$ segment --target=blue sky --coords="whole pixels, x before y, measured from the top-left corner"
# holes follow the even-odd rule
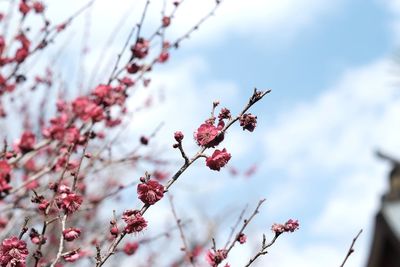
[[[195,45],[184,48],[177,54],[178,61],[194,55],[204,58],[208,66],[195,76],[200,87],[206,87],[210,80],[226,80],[238,87],[237,99],[245,99],[253,86],[273,88],[273,92],[257,110],[260,120],[260,133],[256,135],[259,139],[272,138],[266,142],[266,151],[260,151],[258,146],[250,141],[245,141],[250,148],[244,151],[234,163],[245,167],[254,162],[260,163],[263,167],[244,189],[241,183],[231,183],[232,187],[224,190],[227,195],[249,197],[255,203],[257,198],[263,195],[269,199],[264,220],[277,220],[292,216],[298,217],[303,223],[302,230],[294,236],[287,236],[276,254],[271,253],[270,258],[262,261],[260,266],[267,266],[271,261],[276,266],[316,266],[337,264],[341,261],[354,234],[362,227],[365,231],[359,243],[359,248],[347,266],[363,266],[368,252],[374,214],[379,204],[380,194],[385,190],[387,166],[373,157],[374,148],[384,148],[395,154],[399,146],[395,136],[391,139],[389,135],[396,135],[398,110],[391,111],[391,105],[398,105],[398,93],[392,88],[386,88],[393,84],[393,54],[396,48],[395,14],[386,1],[340,1],[321,14],[312,14],[315,18],[293,31],[290,25],[291,16],[278,29],[231,34],[215,43],[211,42],[202,47]],[[377,126],[374,134],[364,133]],[[219,196],[214,201],[230,201]],[[374,95],[382,90],[383,97]],[[386,132],[389,141],[383,141]],[[380,127],[375,122],[384,122]],[[363,80],[367,77],[373,80]]]
[[[375,158],[373,152],[377,147],[399,156],[400,95],[396,86],[396,66],[393,55],[400,39],[400,1],[396,0],[284,0],[278,1],[256,0],[251,1],[225,0],[216,14],[177,51],[173,52],[170,62],[155,69],[150,90],[140,90],[132,101],[133,108],[150,94],[165,92],[165,102],[156,102],[154,109],[134,118],[129,137],[151,131],[163,120],[166,124],[158,136],[157,145],[167,147],[170,154],[177,153],[170,148],[172,133],[179,129],[186,134],[185,145],[190,153],[198,149],[190,137],[204,119],[208,117],[212,101],[217,99],[234,111],[239,111],[256,85],[259,89],[270,88],[274,90],[252,111],[259,117],[259,126],[253,134],[241,131],[238,126],[227,135],[225,146],[232,154],[231,164],[243,171],[256,162],[259,166],[256,174],[249,179],[232,178],[226,170],[216,174],[206,169],[203,163],[199,163],[184,176],[174,191],[178,209],[188,217],[201,217],[198,213],[214,215],[230,206],[235,210],[226,217],[230,226],[244,204],[254,205],[262,197],[267,198],[267,203],[248,234],[252,242],[234,251],[232,266],[241,266],[252,254],[263,232],[270,234],[269,228],[272,223],[284,221],[292,217],[300,219],[302,229],[294,234],[283,236],[266,257],[259,262],[259,266],[294,266],[303,267],[338,266],[344,257],[352,238],[361,227],[365,230],[347,267],[362,267],[365,261],[372,232],[372,219],[379,205],[380,196],[385,189],[388,166]],[[91,51],[86,58],[86,71],[91,70],[100,52],[98,44],[105,40],[118,18],[130,8],[125,0],[98,0],[92,12],[91,30],[89,38]],[[187,0],[172,26],[171,38],[178,36],[210,9],[215,0]],[[55,70],[70,72],[75,59],[70,55],[78,53],[83,22],[78,20],[73,31],[76,37],[58,62],[69,62],[55,66]],[[64,17],[81,5],[81,1],[61,1],[56,5],[49,5],[49,10],[57,18]],[[161,208],[167,203],[161,201],[159,210],[149,212],[149,223],[155,225],[169,214]],[[154,1],[146,23],[151,26],[158,23],[161,1]],[[127,21],[134,22],[142,8],[134,8]],[[114,54],[119,51],[121,42],[116,42],[109,47]],[[123,42],[128,27],[115,40]],[[204,224],[199,218],[197,226]],[[225,232],[216,238],[223,238]]]

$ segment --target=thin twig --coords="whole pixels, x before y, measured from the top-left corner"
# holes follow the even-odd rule
[[[195,266],[191,252],[189,249],[186,237],[182,226],[181,221],[178,217],[174,206],[173,200],[173,196],[171,195],[169,195],[169,201],[171,208],[171,210],[178,228],[180,233],[180,237],[182,241],[183,245],[183,249],[186,255],[187,260],[190,262],[193,267]]]
[[[64,231],[66,227],[65,227],[67,216],[67,214],[65,214],[62,219],[61,222],[62,229],[61,230],[59,245],[58,252],[56,257],[53,262],[50,266],[50,267],[54,267],[57,263],[62,255],[62,254],[64,247],[64,238],[63,231]]]
[[[343,267],[350,256],[354,251],[354,248],[353,248],[358,238],[361,234],[363,230],[361,229],[358,233],[353,239],[351,245],[343,262],[340,266],[341,267]]]
[[[236,235],[236,236],[234,240],[233,239],[227,250],[227,255],[231,251],[235,244],[238,240],[238,238],[244,231],[253,219],[259,212],[259,209],[261,206],[266,200],[267,199],[261,199],[258,203],[255,209],[249,218],[244,220],[244,222],[241,228]]]
[[[244,214],[248,207],[248,205],[246,205],[244,209],[241,212],[239,216],[237,221],[233,227],[231,227],[231,231],[226,243],[224,247],[226,249],[231,241],[235,231],[239,225],[243,218]]]
[[[271,242],[267,244],[266,243],[266,238],[264,234],[263,237],[262,246],[259,252],[249,260],[249,261],[245,266],[245,267],[249,267],[252,263],[254,263],[257,258],[268,253],[268,251],[267,249],[272,246],[280,235],[279,234],[275,234],[275,235]]]

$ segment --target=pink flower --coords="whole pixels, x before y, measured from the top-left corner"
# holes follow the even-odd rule
[[[294,220],[290,219],[284,224],[276,224],[276,223],[272,225],[271,230],[277,235],[278,235],[284,232],[293,232],[298,229],[299,229],[299,225],[298,220]]]
[[[140,232],[146,228],[147,226],[147,222],[142,216],[139,210],[125,210],[123,214],[122,218],[125,222],[127,224],[125,227],[125,232],[128,233],[136,233]]]
[[[7,194],[10,189],[12,189],[11,185],[9,185],[10,179],[11,170],[11,166],[4,160],[0,160],[0,197],[1,197],[3,192]]]
[[[298,220],[294,220],[290,219],[285,223],[285,231],[288,232],[293,232],[298,229],[299,229],[299,224]]]
[[[148,205],[152,205],[154,204],[162,198],[164,194],[164,186],[159,183],[158,181],[154,180],[149,180],[149,181],[139,184],[138,185],[137,189],[138,197],[142,202]]]
[[[274,223],[271,228],[272,231],[276,233],[274,234],[280,234],[284,232],[285,230],[285,228],[283,224],[278,224]]]
[[[169,53],[165,51],[164,51],[162,52],[161,52],[158,58],[158,62],[163,63],[165,63],[169,58]]]
[[[0,230],[4,229],[6,227],[8,223],[8,219],[4,218],[5,217],[0,217]]]
[[[74,126],[67,128],[64,132],[64,137],[63,139],[66,145],[72,145],[78,143],[78,142],[80,138],[80,134],[78,129]]]
[[[239,118],[240,124],[241,127],[242,125],[243,129],[243,130],[247,130],[251,132],[253,132],[256,126],[257,122],[257,116],[250,114],[252,113],[248,113],[243,115]]]
[[[64,260],[68,262],[74,262],[80,258],[80,254],[79,251],[75,250],[76,251],[72,251],[64,255],[63,256]]]
[[[229,109],[226,108],[222,108],[218,116],[219,120],[228,119],[232,118],[231,117],[231,114]]]
[[[114,236],[114,237],[118,236],[119,232],[118,226],[117,226],[115,222],[114,223],[110,225],[110,234]]]
[[[32,228],[29,234],[29,236],[33,244],[45,244],[47,239],[46,237],[41,235],[33,228]]]
[[[19,149],[24,153],[28,152],[34,149],[35,141],[35,136],[32,132],[28,131],[25,131],[22,135],[20,140],[18,144]]]
[[[51,126],[47,127],[48,128],[43,128],[42,133],[46,138],[50,138],[61,141],[64,137],[66,124],[67,124],[68,116],[64,113],[59,116],[60,117],[52,118],[50,121]]]
[[[201,253],[203,251],[203,247],[200,245],[196,245],[193,249],[191,255],[192,253],[192,257],[194,258],[197,258]]]
[[[0,247],[0,266],[3,267],[13,266],[18,267],[26,267],[25,262],[28,255],[29,254],[26,243],[23,241],[14,236],[9,238],[8,238],[3,241]]]
[[[64,192],[59,195],[56,200],[57,201],[57,205],[61,208],[64,209],[65,213],[70,214],[71,214],[77,210],[78,210],[83,201],[83,197],[74,193],[68,192]]]
[[[174,137],[175,139],[178,143],[182,141],[184,137],[183,133],[180,131],[178,131],[174,133]]]
[[[157,170],[156,169],[153,173],[153,177],[158,180],[161,181],[161,180],[165,180],[170,174],[168,172]]]
[[[86,97],[78,97],[73,101],[72,105],[73,111],[81,120],[86,122],[90,119],[91,119],[96,122],[98,122],[104,119],[103,109],[99,106],[90,100]]]
[[[137,73],[140,69],[140,66],[134,63],[131,64],[126,67],[128,68],[126,68],[128,73],[133,74]]]
[[[122,84],[126,86],[126,87],[130,87],[134,85],[135,83],[136,82],[132,79],[128,77],[125,77],[121,79],[120,82]]]
[[[10,176],[11,171],[11,167],[8,163],[8,162],[4,160],[0,160],[0,178],[8,179]]]
[[[241,233],[237,238],[237,240],[240,244],[244,244],[247,240],[247,236],[245,234]]]
[[[139,243],[137,242],[129,242],[125,243],[125,244],[123,248],[123,251],[128,255],[133,255],[137,250],[139,246]]]
[[[23,47],[19,48],[16,52],[14,59],[17,63],[22,63],[28,56],[29,52],[27,48],[26,47]]]
[[[225,259],[227,258],[227,250],[223,249],[220,249],[216,251],[215,254],[210,250],[207,252],[206,256],[206,260],[211,266],[215,267],[219,264]]]
[[[227,164],[231,157],[231,154],[228,153],[225,148],[222,151],[218,150],[219,149],[215,150],[211,157],[208,157],[206,160],[206,165],[212,170],[220,171],[220,168],[225,166]]]
[[[136,44],[134,44],[131,48],[131,50],[134,56],[140,59],[142,59],[147,56],[149,49],[149,41],[146,40],[142,38],[139,38]]]
[[[103,98],[107,97],[107,96],[110,92],[112,88],[112,87],[108,85],[100,84],[94,90],[93,94],[99,98],[99,99],[103,99]]]
[[[34,9],[36,13],[42,13],[44,10],[45,9],[43,3],[39,2],[40,1],[36,1],[34,2],[33,3],[33,9]]]
[[[164,16],[162,19],[162,25],[163,27],[167,27],[169,26],[171,22],[171,18],[167,16]]]
[[[124,88],[120,86],[118,86],[114,88],[108,85],[101,84],[94,89],[93,95],[96,96],[96,103],[99,104],[106,106],[111,106],[115,104],[121,104],[124,102],[125,98]],[[123,78],[126,79],[130,79],[128,78]]]
[[[77,228],[67,228],[69,229],[65,229],[63,232],[64,239],[69,242],[74,240],[78,238],[79,238],[80,234],[81,234],[81,230]]]
[[[30,11],[30,7],[28,5],[25,1],[21,1],[19,5],[19,10],[23,15],[24,16]]]
[[[39,205],[38,204],[38,209],[43,212],[45,212],[49,205],[50,204],[48,200],[44,199],[42,200],[41,201]]]
[[[209,147],[214,147],[218,145],[219,143],[223,141],[224,137],[220,132],[218,128],[213,125],[209,123],[204,123],[200,125],[200,126],[194,134],[194,137],[197,142],[200,146]]]

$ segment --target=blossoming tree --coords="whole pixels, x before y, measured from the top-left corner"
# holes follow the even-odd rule
[[[254,90],[240,112],[234,114],[227,108],[219,108],[219,101],[212,103],[211,115],[193,131],[194,141],[198,147],[198,152],[190,156],[184,148],[183,140],[189,142],[193,133],[183,133],[178,129],[171,138],[171,144],[181,156],[182,162],[174,174],[169,176],[161,171],[144,173],[139,177],[133,178],[129,184],[122,184],[101,172],[120,163],[136,164],[141,161],[162,171],[163,160],[156,155],[142,155],[138,148],[149,145],[150,139],[157,138],[157,131],[148,136],[142,136],[137,146],[129,148],[130,152],[122,158],[111,154],[112,149],[133,113],[128,104],[133,92],[150,84],[152,68],[169,60],[171,50],[176,49],[202,25],[222,3],[217,0],[213,9],[183,35],[175,40],[167,40],[164,33],[172,26],[177,11],[184,0],[164,3],[171,6],[170,14],[163,9],[159,24],[149,36],[140,32],[151,1],[145,1],[142,15],[132,29],[110,69],[110,73],[101,77],[99,83],[91,87],[85,92],[72,92],[73,97],[69,99],[51,65],[39,71],[35,61],[43,61],[48,47],[57,46],[58,37],[66,32],[77,17],[81,16],[96,3],[92,0],[66,19],[58,22],[51,21],[46,14],[46,3],[34,0],[8,0],[1,4],[0,15],[0,114],[2,121],[13,122],[0,132],[3,144],[0,154],[0,266],[61,266],[72,264],[79,266],[103,266],[120,262],[122,253],[132,257],[138,249],[155,240],[168,235],[172,230],[178,232],[183,246],[182,251],[175,251],[180,260],[172,262],[162,262],[163,266],[221,266],[229,266],[229,256],[235,245],[247,242],[245,231],[265,200],[260,201],[247,219],[241,214],[225,246],[219,248],[213,238],[206,238],[203,243],[190,245],[185,235],[188,226],[179,217],[171,196],[170,201],[175,220],[173,229],[166,229],[164,234],[154,237],[146,237],[146,230],[152,226],[145,217],[148,209],[157,209],[158,203],[168,195],[186,170],[196,161],[204,161],[204,167],[217,172],[229,164],[232,154],[223,146],[227,131],[236,124],[244,130],[250,132],[256,131],[258,117],[250,112],[251,108],[271,91]],[[106,218],[99,214],[108,201],[118,202],[118,197],[126,188],[135,187],[137,194],[130,197],[141,201],[141,205],[123,211],[115,207]],[[260,251],[255,253],[246,266],[250,266],[259,257],[263,255],[282,233],[296,231],[299,227],[298,221],[290,219],[285,224],[274,224],[271,229],[273,237],[269,243],[264,234]],[[51,97],[47,92],[58,91],[57,97]],[[128,236],[133,236],[136,241],[126,241]],[[32,17],[40,21],[30,24]],[[33,69],[42,74],[32,75]],[[146,266],[152,266],[152,262],[148,261]]]

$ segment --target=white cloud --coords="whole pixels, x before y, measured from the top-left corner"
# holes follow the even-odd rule
[[[275,124],[266,129],[264,142],[269,168],[275,168],[291,177],[277,187],[291,189],[286,194],[280,192],[271,196],[271,206],[276,212],[283,206],[287,206],[299,199],[305,199],[309,205],[322,205],[322,209],[314,207],[309,207],[318,213],[302,229],[311,241],[305,243],[301,250],[311,246],[314,239],[322,240],[321,246],[329,247],[334,255],[341,255],[340,251],[345,253],[342,241],[349,242],[359,228],[364,228],[363,238],[359,240],[359,250],[353,255],[355,259],[347,266],[361,266],[368,254],[370,238],[372,234],[372,221],[380,203],[380,197],[387,185],[387,166],[379,163],[373,153],[378,148],[398,156],[400,149],[400,90],[394,86],[396,79],[392,72],[393,68],[392,62],[388,60],[378,60],[370,64],[346,71],[337,83],[317,97],[307,102],[298,105],[277,118]],[[317,257],[313,254],[303,253],[304,264],[295,264],[299,266],[314,266],[309,262],[315,262],[317,267],[326,262],[325,257]],[[323,189],[314,186],[322,181],[328,185]],[[280,203],[274,209],[274,203]],[[304,191],[310,192],[305,196]]]
[[[269,163],[273,166],[290,170],[295,170],[297,175],[301,172],[310,171],[316,168],[321,169],[335,169],[339,166],[348,166],[349,162],[353,167],[364,166],[366,162],[371,161],[373,149],[381,147],[389,149],[398,140],[391,134],[397,130],[393,126],[400,121],[400,110],[396,105],[399,101],[398,97],[399,91],[393,86],[395,77],[391,75],[392,64],[388,61],[379,61],[358,69],[347,71],[339,82],[312,101],[300,104],[276,119],[276,124],[266,132],[265,143]],[[390,135],[390,139],[382,137]],[[318,162],[317,166],[312,164]]]
[[[296,1],[286,0],[277,1],[267,0],[254,0],[245,2],[241,0],[224,0],[214,16],[203,25],[200,31],[194,34],[195,41],[191,41],[190,46],[199,44],[202,46],[224,40],[232,36],[257,38],[257,36],[264,38],[266,34],[274,33],[274,36],[291,36],[320,17],[334,11],[341,1],[300,0]],[[90,32],[90,37],[96,44],[108,37],[110,33],[115,32],[115,27],[121,19],[125,18],[125,25],[135,25],[139,20],[145,1],[136,1],[132,3],[122,0],[97,0],[90,12],[92,28],[101,29]],[[215,0],[185,0],[181,5],[170,27],[172,36],[180,36],[193,26],[203,17],[210,12],[215,5]],[[57,4],[49,3],[49,14],[53,21],[59,21],[78,10],[83,4],[80,0],[73,2],[64,0],[59,0]],[[149,31],[159,25],[163,1],[151,1],[145,21],[144,31]],[[167,1],[167,14],[172,9],[172,1]],[[128,27],[122,27],[123,36],[127,36]],[[80,29],[85,23],[81,20],[78,24]]]

